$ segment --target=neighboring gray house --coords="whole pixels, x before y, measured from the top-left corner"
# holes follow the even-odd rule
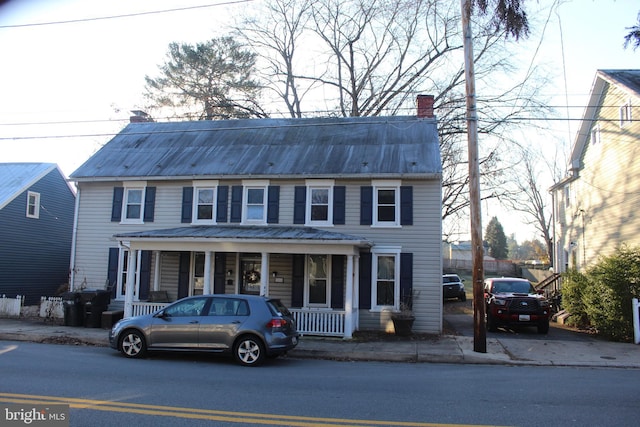
[[[389,314],[399,310],[402,302],[412,304],[416,319],[413,330],[437,334],[442,330],[441,163],[432,96],[419,96],[418,116],[293,119],[258,119],[164,123],[131,123],[70,176],[78,185],[78,211],[72,281],[74,287],[109,288],[124,305],[125,316],[147,312],[161,305],[148,299],[165,292],[170,300],[201,293],[248,293],[275,296],[292,309],[302,333],[350,337],[355,330],[394,330]]]
[[[569,167],[570,174],[551,188],[554,210],[554,264],[557,274],[570,269],[583,270],[598,261],[599,257],[611,255],[617,248],[624,244],[634,247],[640,245],[640,217],[638,213],[640,206],[640,70],[597,70],[590,96],[571,154]]]
[[[60,287],[69,282],[69,271],[75,203],[75,194],[56,164],[47,163],[0,163],[0,296],[14,297],[20,295],[25,297],[24,303],[30,305],[40,303],[40,296],[53,296]]]

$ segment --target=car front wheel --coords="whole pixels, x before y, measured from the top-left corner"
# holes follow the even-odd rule
[[[120,342],[119,348],[122,353],[127,357],[132,358],[136,358],[143,357],[146,352],[146,345],[144,337],[141,332],[134,330],[128,330],[123,333]]]
[[[234,347],[234,356],[237,362],[245,366],[257,366],[263,363],[266,355],[265,347],[261,340],[257,337],[252,335],[247,335],[239,338]]]
[[[496,321],[491,314],[487,314],[487,321],[486,326],[488,331],[492,332],[496,332],[498,328],[497,326],[497,322]]]

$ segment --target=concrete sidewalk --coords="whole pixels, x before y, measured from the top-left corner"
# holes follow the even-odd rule
[[[444,335],[430,337],[420,340],[377,340],[371,341],[345,340],[330,338],[302,337],[299,346],[289,353],[290,357],[338,360],[437,363],[490,364],[554,366],[607,367],[640,369],[640,345],[624,343],[615,343],[597,340],[585,342],[553,340],[511,339],[487,338],[487,353],[478,353],[473,351],[473,337]],[[77,345],[108,346],[108,329],[74,327],[54,325],[40,320],[20,319],[0,319],[0,340],[11,341],[23,341]]]

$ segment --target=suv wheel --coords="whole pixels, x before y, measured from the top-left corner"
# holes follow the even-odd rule
[[[488,331],[492,332],[496,332],[498,328],[497,326],[497,322],[496,321],[491,314],[488,313],[487,316],[487,321],[486,326]]]
[[[466,293],[461,293],[459,297],[459,300],[463,302],[466,301],[467,297],[466,299]]]
[[[547,334],[549,330],[549,322],[547,321],[542,323],[541,323],[537,326],[537,330],[539,334]]]

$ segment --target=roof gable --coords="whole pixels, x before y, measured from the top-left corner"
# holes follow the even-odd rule
[[[79,181],[86,179],[194,177],[265,177],[288,176],[325,177],[348,176],[435,176],[442,172],[436,122],[434,118],[396,117],[381,117],[292,119],[256,119],[159,123],[155,122],[130,124],[70,176]]]
[[[50,172],[57,167],[51,163],[0,163],[0,209],[4,208],[9,203]]]
[[[597,116],[602,104],[607,85],[613,85],[618,89],[628,93],[629,96],[640,98],[640,70],[598,70],[593,83],[588,103],[584,112],[572,151],[569,166],[570,170],[578,170],[581,166],[581,159],[590,137],[592,126]]]

